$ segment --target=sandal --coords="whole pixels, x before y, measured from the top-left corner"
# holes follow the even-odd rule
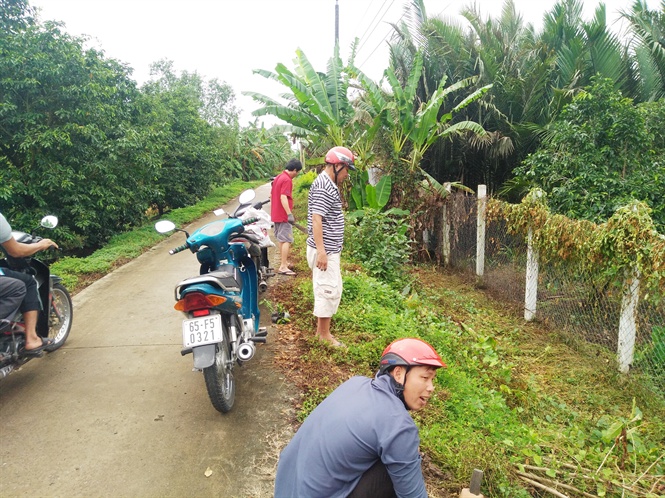
[[[27,349],[23,348],[21,354],[25,356],[32,356],[41,355],[45,349],[54,344],[54,340],[50,338],[45,338],[41,337],[42,345],[36,348],[31,349]]]

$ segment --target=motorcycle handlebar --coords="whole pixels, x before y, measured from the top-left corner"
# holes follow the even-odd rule
[[[169,254],[172,255],[176,254],[187,249],[188,249],[187,243],[182,245],[177,247],[173,249],[169,250]]]
[[[266,204],[270,202],[270,198],[266,200],[261,202],[261,201],[254,204],[253,207],[256,209],[260,209]]]
[[[259,218],[257,217],[252,217],[250,218],[245,219],[247,220],[243,220],[243,225],[248,225],[259,221]]]

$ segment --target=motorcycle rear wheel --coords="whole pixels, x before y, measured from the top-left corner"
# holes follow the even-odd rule
[[[73,305],[71,297],[66,288],[60,282],[53,285],[51,302],[49,304],[49,337],[54,340],[53,345],[48,348],[48,351],[54,351],[64,345],[71,330],[73,317]]]
[[[215,362],[210,366],[203,370],[206,385],[209,397],[214,408],[221,413],[226,413],[230,411],[233,406],[235,397],[235,381],[233,373],[233,363],[229,349],[230,345],[228,331],[225,326],[224,331],[224,342],[216,344]]]

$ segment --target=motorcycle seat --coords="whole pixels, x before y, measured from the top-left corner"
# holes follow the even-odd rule
[[[177,300],[181,298],[181,291],[194,284],[198,284],[205,283],[210,284],[224,291],[233,292],[241,292],[242,288],[242,282],[240,278],[236,278],[236,269],[229,264],[227,268],[216,270],[199,276],[188,278],[180,282],[176,287],[175,291]]]

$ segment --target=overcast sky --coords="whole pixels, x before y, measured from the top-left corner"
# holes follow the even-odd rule
[[[296,49],[300,47],[317,70],[325,71],[327,61],[333,53],[335,25],[335,0],[28,0],[31,5],[41,10],[40,19],[62,21],[70,35],[89,35],[91,45],[104,51],[106,56],[120,60],[133,68],[133,77],[140,85],[149,79],[149,64],[161,59],[173,60],[176,71],[196,72],[206,79],[215,78],[232,86],[236,94],[236,104],[242,110],[241,125],[251,119],[250,112],[258,106],[250,99],[241,95],[241,91],[255,91],[277,98],[283,87],[251,73],[253,69],[273,70],[280,61],[292,69]],[[389,23],[398,21],[403,13],[407,0],[337,0],[339,7],[339,34],[342,59],[347,61],[351,43],[356,36],[361,40],[355,64],[378,82],[387,63],[387,46],[385,41],[391,30]],[[541,27],[543,14],[555,4],[555,0],[515,0],[516,8],[526,21]],[[440,15],[455,18],[461,23],[466,23],[458,14],[463,7],[473,2],[464,0],[424,0],[428,17]],[[499,0],[475,0],[483,16],[498,16],[504,3]],[[608,21],[611,25],[618,17],[618,11],[630,7],[632,0],[606,0]],[[599,2],[584,0],[584,19],[590,19]],[[661,0],[646,0],[651,9],[657,9]]]

